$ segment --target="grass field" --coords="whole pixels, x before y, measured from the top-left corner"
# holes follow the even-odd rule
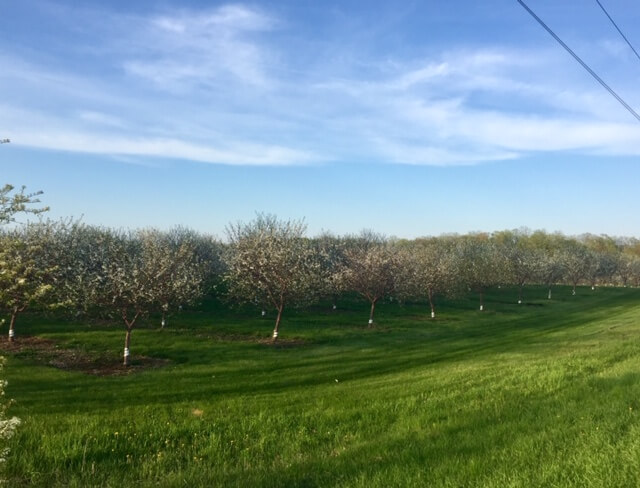
[[[173,317],[168,329],[144,328],[134,330],[131,354],[169,360],[165,365],[122,376],[99,376],[53,368],[27,350],[7,355],[7,397],[16,400],[10,412],[23,419],[4,470],[10,486],[114,486],[262,486],[285,487],[297,486],[572,487],[640,487],[640,289],[583,288],[572,298],[569,288],[557,288],[554,301],[545,300],[545,290],[530,288],[524,305],[515,305],[515,290],[497,289],[487,297],[485,313],[476,311],[476,296],[443,303],[434,322],[425,304],[381,304],[377,310],[377,327],[367,330],[368,305],[350,299],[335,314],[326,306],[303,312],[289,311],[283,319],[280,348],[259,341],[270,334],[273,316],[263,320],[254,310],[230,311],[211,302],[204,310]],[[28,317],[17,325],[17,332],[55,340],[60,347],[117,360],[123,346],[124,330],[120,327],[77,325]]]

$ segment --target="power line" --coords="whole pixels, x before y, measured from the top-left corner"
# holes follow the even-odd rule
[[[636,50],[625,35],[623,33],[616,23],[612,18],[599,0],[596,0],[596,1],[600,7],[623,38],[627,43],[638,59],[640,60],[640,56]]]
[[[585,70],[586,70],[615,98],[640,122],[640,115],[630,106],[601,78],[567,45],[562,40],[526,5],[523,0],[517,0],[526,11],[573,57],[577,61],[582,65]]]

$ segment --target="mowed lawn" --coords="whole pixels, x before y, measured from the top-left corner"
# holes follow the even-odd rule
[[[574,298],[568,288],[559,287],[551,301],[545,299],[546,289],[528,287],[523,305],[514,304],[518,295],[514,289],[497,289],[488,295],[485,312],[476,311],[477,299],[474,295],[442,303],[433,322],[426,304],[379,304],[374,329],[367,329],[368,306],[354,299],[345,300],[334,313],[328,305],[305,311],[285,310],[279,348],[260,341],[270,334],[274,317],[261,318],[257,310],[229,310],[215,302],[171,318],[168,329],[158,330],[150,321],[133,333],[131,347],[134,361],[141,356],[166,359],[167,364],[122,376],[98,376],[58,369],[26,351],[6,355],[7,397],[16,400],[9,412],[23,419],[4,470],[9,486],[116,486],[324,487],[331,486],[385,487],[400,486],[466,487],[640,487],[640,289],[581,288]],[[55,340],[60,347],[98,356],[122,354],[124,328],[81,324],[28,317],[17,325],[17,336],[34,335]]]

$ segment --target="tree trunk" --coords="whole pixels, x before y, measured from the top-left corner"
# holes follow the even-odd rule
[[[550,287],[549,285],[548,290],[548,299],[549,301],[552,297],[551,285]]]
[[[433,290],[434,289],[430,288],[428,290],[428,298],[430,306],[431,312],[431,318],[434,319],[435,317],[435,309],[433,299]]]
[[[576,284],[574,281],[573,286],[572,295],[575,296],[576,294]]]
[[[282,313],[284,306],[282,303],[278,308],[278,312],[276,320],[275,329],[274,327],[272,338],[272,342],[274,343],[277,341],[279,333],[279,329]]]
[[[14,337],[15,333],[14,330],[16,318],[18,313],[18,309],[14,308],[12,311],[11,316],[9,330],[8,335],[8,339],[10,342],[14,342]]]
[[[371,301],[370,318],[369,316],[368,327],[371,328],[372,328],[374,323],[374,317],[375,307],[377,300],[378,299]]]
[[[519,287],[519,291],[518,304],[522,304],[523,286],[525,285],[521,283]]]
[[[162,328],[164,328],[166,324],[166,312],[163,310],[162,314],[161,327]]]
[[[129,350],[130,343],[131,333],[135,325],[137,318],[140,316],[141,312],[137,311],[131,321],[128,321],[126,309],[122,311],[122,317],[126,327],[127,332],[125,338],[125,344],[123,358],[123,364],[125,367],[129,365],[130,349]]]
[[[123,360],[123,364],[125,367],[129,365],[130,349],[129,350],[132,328],[128,327],[127,328],[125,339],[124,353]]]
[[[484,293],[481,289],[479,292],[480,300],[480,305],[479,310],[482,311],[484,310]]]

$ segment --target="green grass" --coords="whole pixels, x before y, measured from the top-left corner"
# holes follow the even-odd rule
[[[583,289],[573,298],[568,287],[555,290],[555,299],[547,302],[544,289],[528,288],[528,303],[514,305],[515,291],[505,288],[488,295],[485,313],[476,311],[476,296],[445,302],[432,322],[426,304],[381,304],[377,310],[377,328],[366,329],[367,305],[350,299],[335,313],[322,306],[310,311],[288,311],[283,320],[281,338],[302,340],[300,345],[276,348],[255,341],[270,334],[273,316],[263,320],[251,309],[232,311],[214,303],[171,319],[169,329],[137,328],[132,335],[132,354],[170,359],[168,366],[126,376],[98,377],[46,367],[26,355],[10,357],[5,372],[9,382],[6,395],[16,401],[10,412],[23,419],[4,470],[10,486],[177,486],[305,486],[566,487],[637,487],[640,483],[640,290],[615,288]],[[67,346],[117,356],[123,348],[124,329],[116,327],[76,325],[31,317],[19,324],[16,332],[52,338]]]

